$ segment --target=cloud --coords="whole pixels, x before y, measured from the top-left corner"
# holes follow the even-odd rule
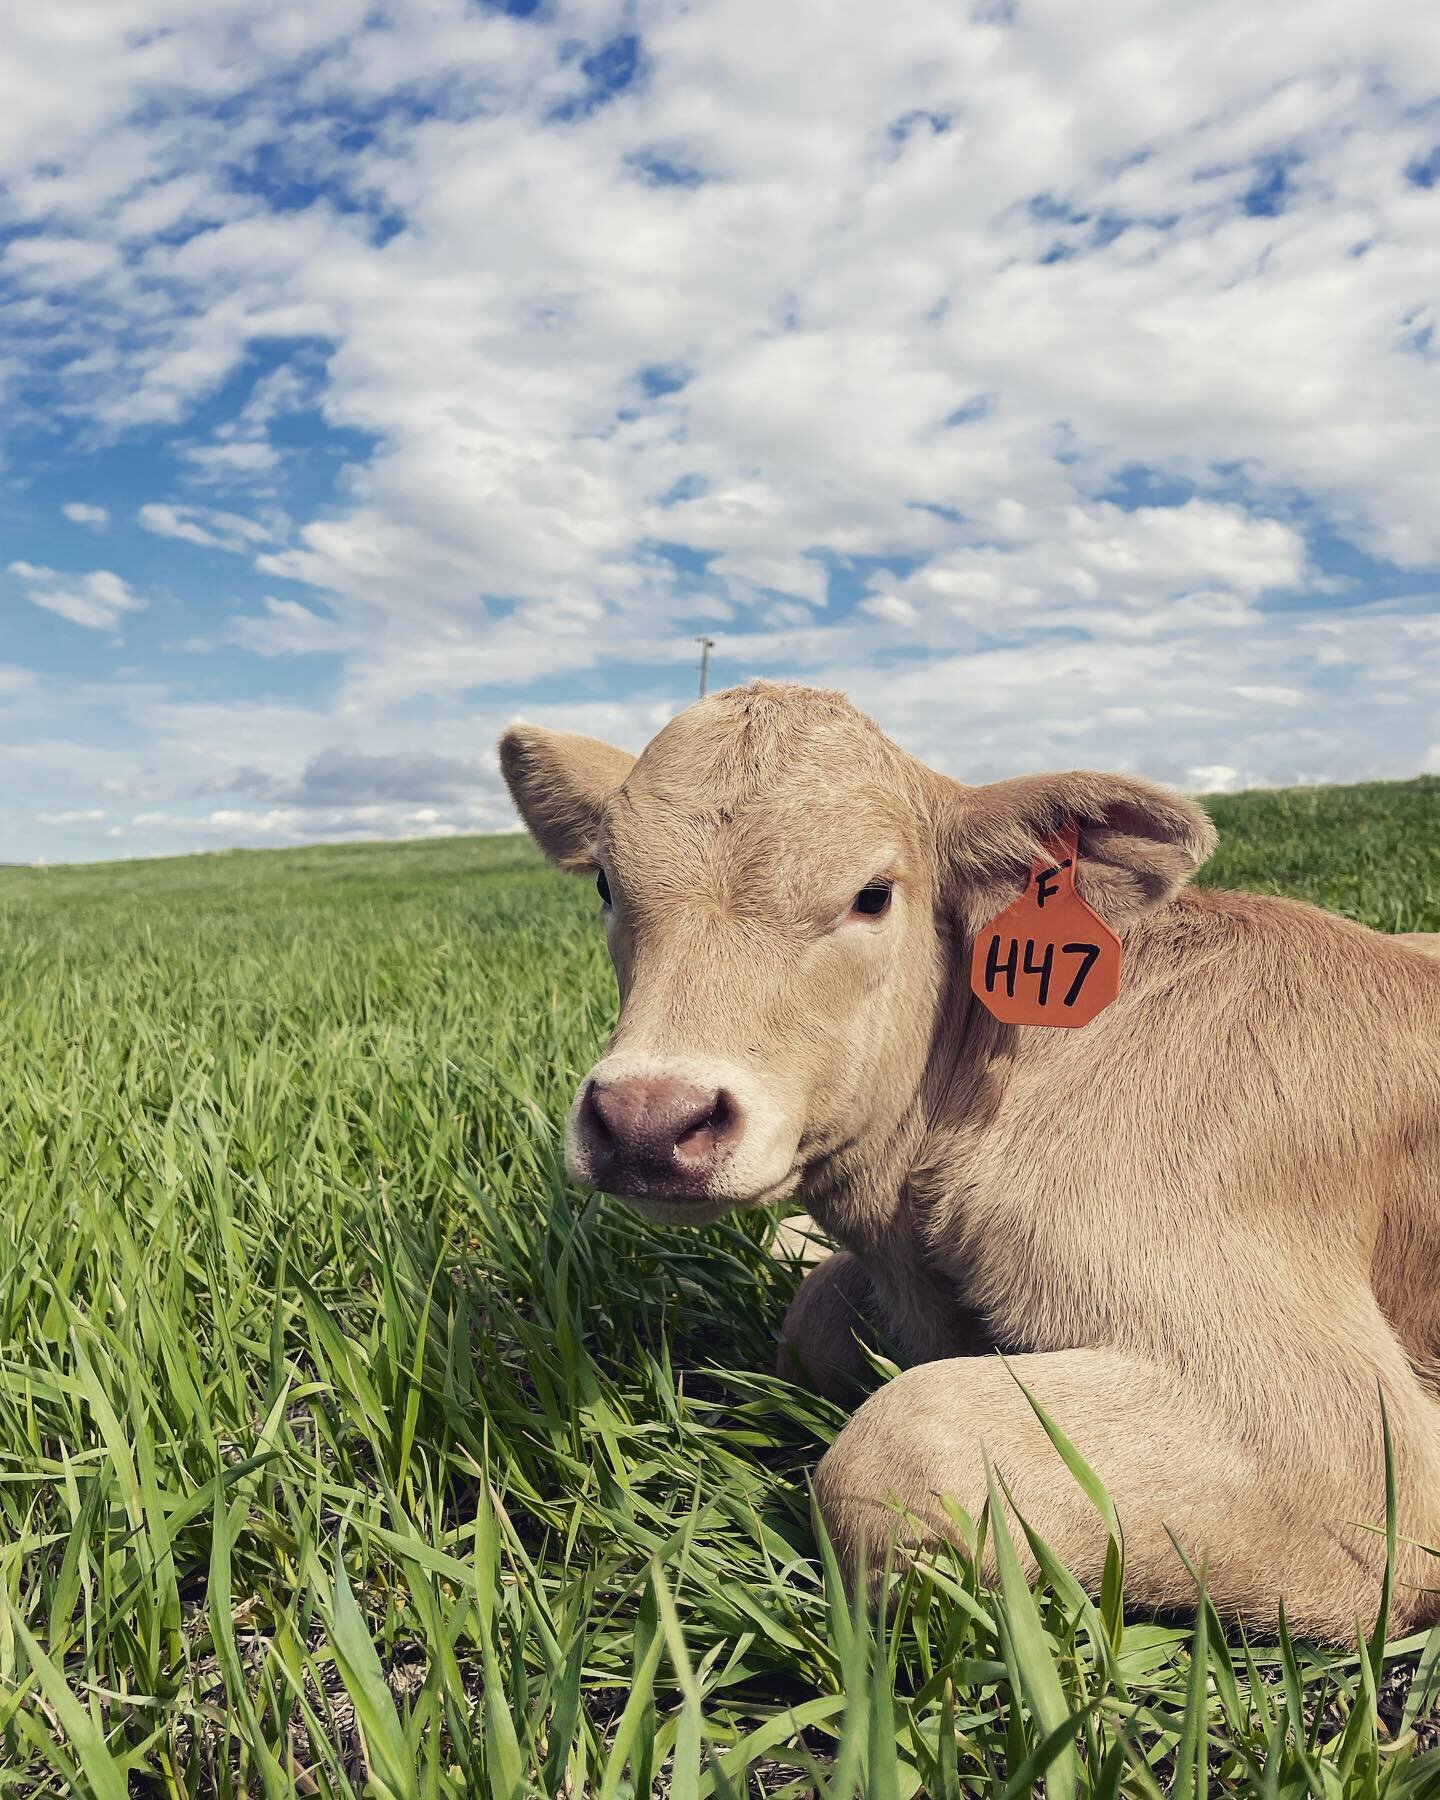
[[[88,629],[115,631],[124,615],[142,610],[149,604],[133,591],[120,576],[109,570],[96,570],[81,576],[68,575],[18,559],[9,565],[9,571],[25,585],[26,597],[31,603]]]
[[[107,508],[97,505],[79,502],[71,502],[63,505],[61,510],[64,516],[72,522],[98,530],[103,530],[108,526],[110,514]]]
[[[261,615],[243,615],[229,626],[230,641],[258,655],[269,658],[338,652],[350,646],[353,637],[332,619],[328,619],[296,601],[266,595]]]
[[[305,805],[351,806],[389,800],[424,802],[455,799],[476,792],[482,781],[476,762],[422,752],[405,752],[385,755],[329,748],[305,765],[295,802]]]
[[[139,834],[155,845],[174,835],[200,845],[279,846],[316,842],[352,842],[391,838],[451,837],[476,828],[475,823],[457,824],[430,808],[404,809],[362,805],[321,814],[294,807],[250,808],[220,808],[202,816],[153,810],[134,815],[127,834],[112,829],[110,836]]]
[[[872,594],[860,603],[860,611],[879,620],[904,628],[914,627],[921,615],[913,602],[901,594],[889,590],[876,594]]]
[[[179,454],[196,479],[212,486],[239,485],[268,490],[286,457],[269,435],[273,422],[312,403],[315,385],[299,368],[284,363],[256,381],[247,399],[234,418],[218,424],[208,442],[181,444]]]
[[[1231,793],[1239,786],[1241,779],[1240,771],[1228,765],[1219,764],[1193,766],[1186,773],[1185,785],[1190,791],[1198,793]]]
[[[321,807],[350,809],[394,801],[430,803],[474,796],[486,784],[487,774],[475,761],[420,751],[373,753],[333,744],[309,759],[296,780],[288,781],[251,766],[238,769],[207,791],[229,791],[301,808]]]
[[[236,554],[253,553],[257,547],[273,541],[271,529],[247,517],[206,507],[180,506],[163,503],[147,503],[140,508],[137,517],[142,528],[157,535],[181,540],[204,547],[220,549]]]
[[[1276,519],[1254,518],[1242,507],[1195,499],[1177,505],[1124,508],[1112,503],[1069,504],[1050,513],[1004,499],[976,509],[963,534],[979,541],[935,555],[907,580],[884,582],[886,605],[871,606],[871,613],[903,623],[894,601],[907,603],[911,620],[929,614],[980,623],[1003,615],[1010,626],[1064,625],[1116,634],[1158,628],[1174,616],[1174,602],[1205,596],[1205,605],[1233,611],[1269,591],[1302,589],[1310,578],[1305,540],[1296,529]]]

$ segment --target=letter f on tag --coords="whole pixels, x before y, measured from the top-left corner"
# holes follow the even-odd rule
[[[1074,884],[1078,863],[1078,827],[1072,822],[1045,845],[1043,856],[1032,865],[1023,894],[979,930],[972,950],[971,983],[973,992],[996,1018],[1011,1024],[1075,1027],[1088,1023],[1117,997],[1121,970],[1120,938],[1079,895]]]
[[[1041,870],[1034,874],[1035,888],[1035,900],[1037,907],[1044,909],[1046,901],[1054,895],[1063,891],[1063,884],[1057,879],[1063,869],[1071,867],[1074,859],[1066,858],[1058,864]]]

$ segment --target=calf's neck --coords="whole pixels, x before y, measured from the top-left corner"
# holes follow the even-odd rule
[[[1284,1603],[1293,1628],[1339,1640],[1375,1615],[1385,1551],[1381,1396],[1394,1444],[1401,1541],[1394,1622],[1406,1629],[1436,1616],[1440,1505],[1440,957],[1299,903],[1185,886],[1215,841],[1207,815],[1183,797],[1130,777],[1074,771],[968,787],[915,762],[837,694],[761,683],[711,697],[671,720],[638,759],[590,739],[518,725],[501,739],[501,766],[520,812],[547,857],[596,881],[622,1002],[614,1037],[578,1091],[566,1135],[570,1174],[665,1220],[707,1223],[731,1208],[800,1201],[842,1249],[808,1273],[785,1320],[781,1369],[840,1396],[864,1373],[863,1338],[877,1325],[910,1366],[856,1409],[816,1473],[825,1521],[851,1566],[956,1530],[954,1507],[979,1517],[988,1455],[1024,1517],[1092,1589],[1104,1570],[1105,1527],[1058,1459],[1023,1390],[1059,1423],[1110,1487],[1126,1533],[1129,1599],[1151,1609],[1192,1604],[1195,1588],[1168,1534],[1184,1545],[1222,1611],[1264,1628]],[[1120,997],[1081,1031],[1001,1024],[970,993],[970,953],[978,929],[1018,894],[1052,833],[1079,828],[1078,890],[1124,943]]]

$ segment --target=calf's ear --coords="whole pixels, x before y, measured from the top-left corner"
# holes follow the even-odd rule
[[[1084,899],[1113,926],[1120,927],[1169,901],[1211,853],[1217,832],[1207,814],[1194,802],[1146,781],[1120,775],[1077,771],[1017,778],[971,789],[948,782],[947,802],[940,820],[940,854],[965,923],[977,928],[1019,895],[1045,840],[1073,821],[1079,828],[1078,889]]]
[[[551,731],[537,726],[519,725],[507,730],[498,742],[501,772],[521,817],[547,859],[576,873],[595,868],[594,843],[605,804],[623,781],[636,760],[633,755],[589,737]]]

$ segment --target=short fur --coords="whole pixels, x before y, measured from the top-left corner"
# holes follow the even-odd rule
[[[1214,842],[1208,817],[1185,799],[1131,778],[1074,772],[965,788],[908,758],[838,695],[762,683],[705,700],[670,723],[637,762],[605,746],[528,729],[505,738],[501,760],[519,808],[549,856],[571,868],[604,867],[616,901],[607,924],[623,1001],[612,1053],[749,1070],[776,1144],[740,1201],[795,1197],[844,1249],[806,1277],[787,1320],[781,1367],[842,1394],[863,1371],[856,1321],[877,1320],[912,1365],[861,1405],[816,1472],[823,1515],[850,1563],[880,1560],[900,1524],[911,1539],[951,1531],[945,1500],[979,1515],[987,1452],[1029,1522],[1092,1589],[1104,1568],[1105,1530],[1034,1418],[1026,1388],[1089,1457],[1113,1494],[1126,1531],[1130,1600],[1155,1609],[1193,1602],[1193,1586],[1166,1533],[1182,1541],[1224,1612],[1267,1627],[1283,1601],[1294,1629],[1341,1641],[1375,1616],[1383,1557],[1382,1394],[1395,1448],[1401,1539],[1440,1544],[1440,967],[1435,943],[1402,942],[1289,900],[1184,888]],[[1018,892],[1040,839],[1069,818],[1080,824],[1080,889],[1123,935],[1125,967],[1119,1000],[1080,1032],[1001,1026],[972,998],[965,975],[974,930]],[[1407,1630],[1435,1617],[1438,1563],[1402,1541],[1394,1624]],[[856,925],[846,899],[881,872],[896,882],[890,915]]]

